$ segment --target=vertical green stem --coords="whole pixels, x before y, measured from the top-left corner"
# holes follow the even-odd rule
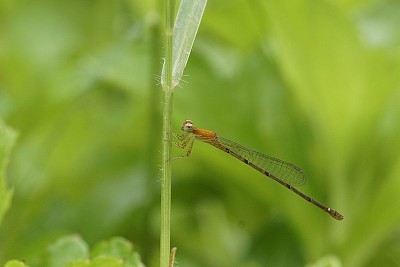
[[[171,202],[171,144],[169,140],[171,140],[171,127],[172,107],[173,85],[172,63],[173,59],[172,55],[173,43],[173,27],[174,5],[174,0],[166,0],[166,26],[165,30],[166,34],[165,49],[166,54],[165,61],[165,80],[163,84],[163,130],[162,135],[163,139],[162,152],[162,166],[161,189],[161,216],[160,249],[160,267],[168,267],[169,263],[170,247],[170,224]]]
[[[161,225],[160,248],[160,267],[167,267],[169,263],[170,243],[170,221],[171,199],[171,163],[170,159],[171,151],[171,143],[166,140],[170,140],[171,136],[171,127],[172,105],[172,91],[165,90],[163,96],[163,135],[162,158],[162,168],[161,191]]]

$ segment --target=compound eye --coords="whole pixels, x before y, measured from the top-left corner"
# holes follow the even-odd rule
[[[193,124],[191,120],[185,120],[185,121],[182,126],[181,129],[182,130],[188,132],[192,132],[193,130]]]

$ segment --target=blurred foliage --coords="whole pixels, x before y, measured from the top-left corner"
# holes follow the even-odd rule
[[[180,266],[252,267],[261,266],[400,266],[400,104],[400,2],[393,0],[379,1],[295,0],[271,1],[209,0],[181,86],[175,90],[174,127],[178,131],[184,119],[191,119],[200,127],[211,129],[225,137],[251,148],[294,163],[305,170],[308,180],[301,190],[344,214],[344,221],[338,222],[285,189],[211,146],[196,143],[190,159],[174,162],[172,206],[172,245],[178,247],[177,260]],[[146,266],[158,266],[159,226],[159,172],[161,133],[160,119],[161,89],[157,82],[161,69],[163,45],[162,3],[154,1],[122,0],[118,1],[0,0],[0,117],[19,133],[9,161],[6,176],[14,191],[11,207],[6,214],[0,228],[0,265],[11,259],[22,259],[30,266],[39,266],[40,254],[50,243],[65,234],[79,233],[90,246],[116,235],[133,241]]]
[[[116,237],[113,238],[108,241],[103,241],[95,245],[95,246],[90,252],[87,244],[78,235],[68,235],[60,238],[50,245],[45,253],[43,253],[42,261],[39,266],[48,267],[100,267],[104,266],[115,267],[141,267],[145,266],[141,262],[138,253],[133,251],[132,244],[122,238]],[[4,267],[29,267],[23,261],[11,260]]]
[[[0,223],[2,220],[4,215],[10,207],[11,197],[12,199],[13,190],[8,188],[6,183],[5,174],[6,166],[8,162],[10,154],[11,149],[15,139],[15,132],[11,128],[6,126],[2,120],[0,120]]]

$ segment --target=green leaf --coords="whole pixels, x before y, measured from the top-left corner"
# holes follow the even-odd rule
[[[8,261],[4,266],[5,267],[27,267],[29,266],[24,263],[24,262],[16,260],[10,260],[12,261]]]
[[[5,171],[9,157],[10,152],[12,147],[15,140],[16,135],[13,129],[9,127],[0,119],[0,223],[5,213],[10,207],[13,190],[7,188],[5,178]]]
[[[208,0],[199,0],[195,1],[189,0],[185,0],[181,2],[180,6],[174,26],[173,32],[174,36],[173,43],[173,82],[174,86],[178,85],[180,81],[194,43],[195,38]],[[165,78],[165,64],[162,70],[162,84],[166,83]]]
[[[330,256],[326,256],[320,259],[316,262],[312,264],[307,265],[306,267],[342,267],[343,265],[338,257],[333,255],[328,255]]]
[[[87,244],[79,235],[69,235],[60,238],[50,245],[49,246],[45,255],[44,262],[39,264],[39,266],[54,267],[126,267],[144,267],[139,254],[133,250],[133,245],[128,241],[120,237],[114,237],[107,241],[100,242],[94,246],[93,250],[89,253],[89,249]],[[28,267],[22,262],[14,260],[8,262],[4,267]]]
[[[70,263],[74,262],[78,260],[87,259],[89,255],[89,251],[88,246],[84,240],[80,236],[76,235],[69,235],[59,239],[49,246],[48,250],[47,259],[47,267],[61,267],[65,266]]]
[[[92,261],[86,260],[80,260],[70,264],[66,266],[68,267],[117,267],[124,266],[123,263],[124,262],[120,259],[115,258],[111,257],[101,257],[99,258],[93,259]]]
[[[93,258],[104,257],[112,257],[116,258],[123,259],[126,265],[122,266],[130,266],[134,267],[139,266],[143,266],[140,257],[138,253],[133,251],[133,244],[123,238],[119,237],[114,237],[108,241],[104,241],[97,244],[92,250],[91,255]]]
[[[78,267],[89,266],[91,265],[91,261],[88,259],[80,259],[82,260],[78,260],[71,263],[66,266],[68,267]]]

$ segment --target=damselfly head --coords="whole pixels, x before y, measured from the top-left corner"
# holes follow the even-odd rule
[[[193,130],[193,124],[191,120],[185,120],[181,129],[182,130],[186,132],[192,132]]]

